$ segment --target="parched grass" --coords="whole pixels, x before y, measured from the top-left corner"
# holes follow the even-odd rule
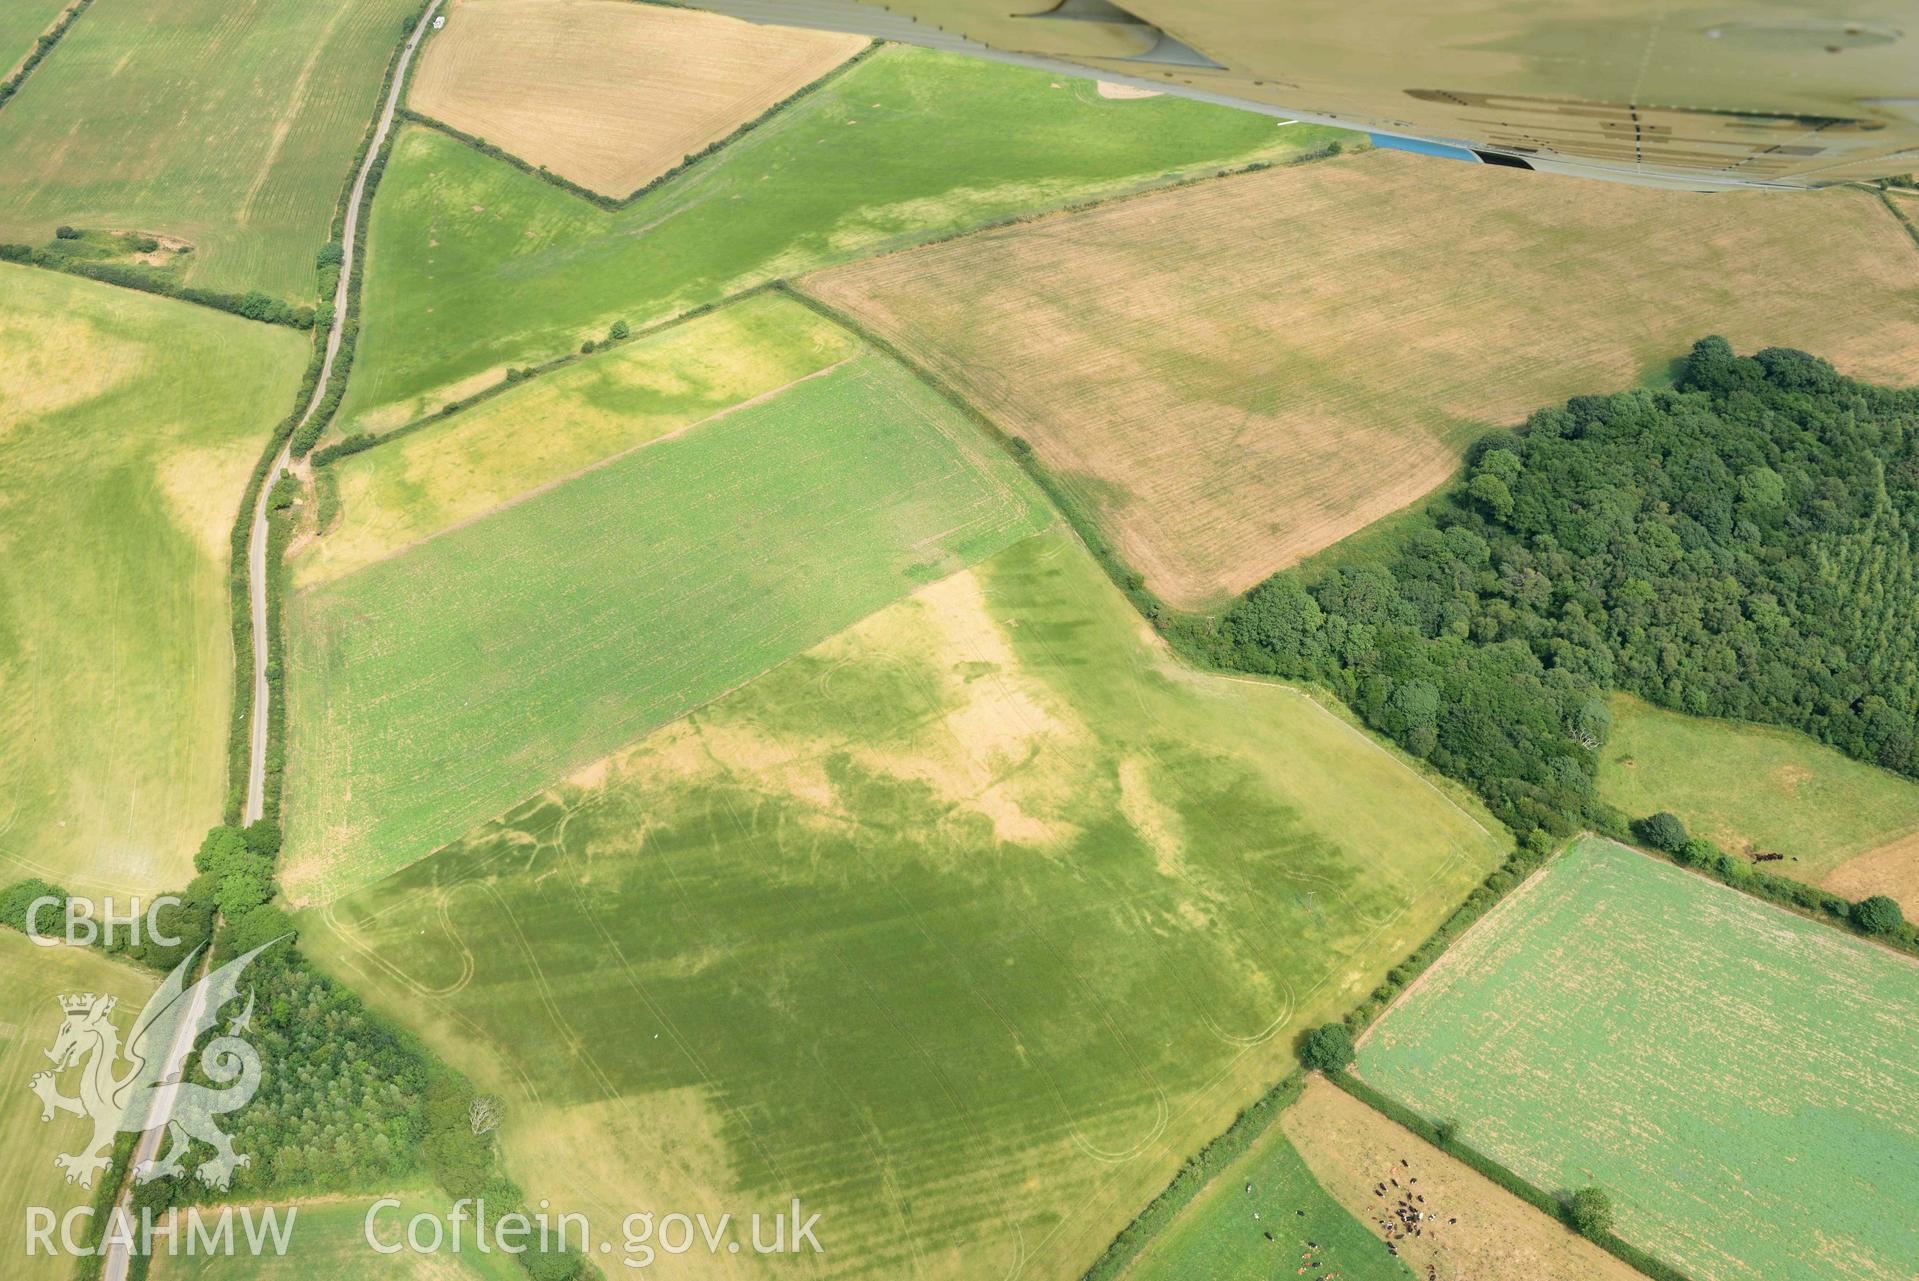
[[[295,565],[297,587],[331,580],[616,455],[680,431],[847,360],[859,350],[856,340],[804,307],[778,296],[757,295],[696,319],[646,336],[528,382],[372,450],[343,458],[329,468],[344,516],[305,548]]]
[[[1447,1153],[1424,1142],[1321,1077],[1310,1078],[1297,1102],[1280,1117],[1280,1128],[1327,1192],[1380,1238],[1386,1234],[1380,1223],[1399,1224],[1394,1210],[1411,1197],[1416,1212],[1433,1216],[1421,1222],[1417,1238],[1401,1231],[1396,1240],[1401,1256],[1422,1279],[1429,1265],[1440,1278],[1480,1281],[1641,1281],[1637,1271]]]
[[[194,307],[42,271],[0,266],[0,875],[38,874],[83,893],[176,888],[191,876],[191,852],[223,809],[231,654],[225,583],[227,537],[246,477],[274,420],[292,400],[308,350],[302,336]]]
[[[151,1266],[149,1281],[490,1281],[526,1281],[527,1274],[515,1258],[496,1250],[484,1254],[475,1247],[470,1207],[463,1228],[462,1248],[455,1252],[447,1223],[451,1208],[444,1192],[392,1191],[401,1208],[380,1208],[373,1220],[372,1236],[383,1247],[406,1246],[405,1225],[415,1214],[431,1214],[449,1234],[441,1250],[429,1255],[405,1248],[394,1254],[378,1253],[368,1242],[368,1216],[376,1198],[298,1202],[285,1255],[246,1253],[202,1255],[166,1255],[163,1243]],[[241,1239],[241,1223],[235,1221],[235,1239]],[[289,1206],[275,1207],[284,1219]],[[218,1212],[210,1208],[201,1210],[207,1217]]]
[[[1374,153],[1207,183],[845,266],[806,278],[802,287],[856,317],[946,379],[1035,452],[1159,596],[1184,608],[1212,609],[1263,578],[1400,508],[1451,476],[1468,441],[1571,394],[1662,379],[1668,359],[1705,333],[1723,333],[1741,350],[1782,344],[1819,352],[1853,375],[1902,384],[1919,381],[1919,263],[1896,223],[1863,191],[1712,197],[1428,162],[1398,153]]]
[[[1827,888],[1842,865],[1919,832],[1919,783],[1863,763],[1788,730],[1694,717],[1662,709],[1623,694],[1612,700],[1614,729],[1605,747],[1598,782],[1600,797],[1636,817],[1667,809],[1680,817],[1696,835],[1706,836],[1734,854],[1778,853],[1786,857],[1765,862],[1763,870]],[[1919,865],[1919,852],[1906,856]]]
[[[237,292],[255,289],[294,301],[312,296],[315,254],[322,246],[357,145],[374,111],[382,75],[415,0],[343,0],[318,5],[300,0],[176,0],[159,6],[140,0],[96,0],[0,115],[0,238],[41,243],[61,224],[163,233],[192,243],[184,275],[192,285]]]
[[[625,197],[767,110],[867,46],[865,37],[757,25],[689,9],[612,0],[453,0],[446,29],[429,45],[408,99],[412,108],[603,195]]]
[[[383,427],[437,409],[452,388],[572,350],[622,317],[637,327],[778,277],[1001,218],[1321,143],[1331,131],[1276,127],[1270,118],[1169,98],[1112,102],[1039,71],[904,48],[889,48],[861,62],[711,157],[618,212],[609,212],[430,129],[416,126],[401,134],[375,203],[359,353],[341,430]]]
[[[111,994],[121,1001],[117,1021],[125,1028],[156,985],[156,980],[95,950],[73,947],[40,948],[13,930],[0,930],[0,1072],[9,1087],[0,1092],[0,1149],[8,1156],[0,1175],[0,1272],[12,1281],[69,1281],[75,1264],[71,1256],[27,1255],[26,1219],[28,1207],[45,1207],[58,1216],[88,1203],[91,1194],[65,1182],[65,1173],[52,1163],[56,1154],[79,1151],[92,1136],[92,1124],[61,1113],[50,1124],[41,1122],[41,1103],[27,1088],[31,1076],[52,1067],[43,1052],[52,1047],[62,1021],[60,996],[90,992]],[[60,1084],[68,1095],[75,1090],[71,1074]]]
[[[1812,1277],[1891,1281],[1919,1270],[1909,1207],[1919,1202],[1919,969],[1912,961],[1603,840],[1587,838],[1559,857],[1473,931],[1378,1023],[1360,1047],[1359,1066],[1367,1081],[1428,1117],[1456,1117],[1462,1138],[1544,1189],[1569,1190],[1594,1182],[1612,1193],[1621,1236],[1699,1277],[1722,1281]]]
[[[1371,741],[1288,687],[1195,673],[1175,664],[1077,542],[1052,530],[919,591],[420,862],[306,917],[303,943],[507,1100],[509,1167],[529,1191],[604,1219],[633,1204],[755,1206],[797,1195],[822,1218],[826,1276],[1076,1276],[1192,1152],[1292,1063],[1291,1035],[1350,1006],[1499,860],[1505,843]]]
[[[869,353],[673,438],[655,442],[502,511],[295,597],[289,602],[291,823],[285,882],[294,896],[327,899],[404,866],[577,768],[752,677],[905,592],[983,557],[1049,522],[1041,500],[1019,472],[946,403],[891,361]]]

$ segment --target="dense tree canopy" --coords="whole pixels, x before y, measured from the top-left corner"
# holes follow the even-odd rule
[[[1619,687],[1679,711],[1784,724],[1886,768],[1919,776],[1919,544],[1919,393],[1858,384],[1806,353],[1774,348],[1741,359],[1718,337],[1696,344],[1674,389],[1582,397],[1534,414],[1521,431],[1486,439],[1471,453],[1469,472],[1411,532],[1362,559],[1326,572],[1286,572],[1260,585],[1197,642],[1227,666],[1332,683],[1375,728],[1473,786],[1519,831],[1570,832],[1590,808],[1596,752],[1611,728],[1603,691]]]

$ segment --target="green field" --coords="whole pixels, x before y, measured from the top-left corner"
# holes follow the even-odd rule
[[[1505,841],[1373,742],[1292,688],[1197,674],[1174,664],[1076,541],[1057,530],[1031,538],[899,602],[408,869],[306,917],[305,946],[508,1101],[508,1166],[528,1191],[603,1218],[630,1204],[750,1207],[796,1194],[824,1215],[829,1275],[921,1276],[1077,1275],[1194,1150],[1291,1063],[1291,1032],[1346,1008],[1425,935],[1502,854]]]
[[[1360,1047],[1359,1070],[1367,1080],[1430,1117],[1457,1117],[1463,1138],[1550,1191],[1597,1183],[1614,1195],[1621,1235],[1704,1281],[1892,1281],[1919,1275],[1919,1063],[1919,964],[1601,839],[1577,842],[1485,920],[1386,1015]]]
[[[1322,143],[1335,133],[1298,125],[1279,132],[1271,118],[1166,97],[1145,101],[1102,100],[1082,81],[968,58],[895,47],[869,58],[694,169],[618,213],[610,213],[427,128],[405,130],[384,175],[370,228],[370,266],[355,377],[340,421],[349,430],[362,417],[381,427],[438,407],[446,388],[497,377],[502,366],[559,356],[622,317],[637,326],[765,280],[928,238],[991,218],[1147,185],[1174,171],[1199,170]]]
[[[67,1281],[75,1271],[72,1258],[26,1257],[26,1208],[43,1206],[58,1215],[87,1202],[91,1194],[65,1182],[65,1173],[52,1163],[56,1154],[78,1152],[92,1132],[90,1125],[64,1113],[43,1124],[39,1099],[28,1090],[31,1076],[50,1067],[43,1052],[52,1046],[63,1018],[58,997],[87,992],[112,994],[121,1001],[116,1020],[124,1029],[156,985],[155,979],[92,950],[68,947],[41,949],[16,932],[0,928],[0,1083],[0,1150],[8,1155],[0,1174],[0,1274],[12,1281]],[[64,1093],[75,1093],[77,1073],[70,1073],[59,1082]]]
[[[1277,1123],[1247,1152],[1220,1173],[1168,1228],[1158,1235],[1126,1274],[1128,1281],[1261,1281],[1289,1275],[1335,1276],[1353,1281],[1409,1281],[1414,1272],[1386,1252],[1379,1236],[1328,1195]]]
[[[185,277],[195,285],[232,291],[255,289],[300,302],[314,294],[314,254],[322,246],[354,154],[375,111],[380,82],[414,0],[257,0],[239,5],[222,0],[96,0],[0,115],[0,238],[42,243],[60,223],[173,235],[195,245]]]
[[[38,38],[50,28],[66,7],[70,0],[9,0],[0,6],[0,81],[5,80],[33,49]]]
[[[1019,470],[948,404],[891,361],[869,353],[688,433],[657,442],[502,511],[294,598],[289,607],[291,820],[286,885],[298,897],[330,898],[406,865],[577,769],[824,638],[917,585],[943,576],[1044,525],[1050,517]]]
[[[450,418],[438,419],[394,442],[341,460],[329,470],[344,515],[308,545],[297,563],[296,582],[303,586],[332,579],[620,453],[678,431],[849,358],[860,348],[850,335],[802,305],[775,295],[758,295],[519,385]]]
[[[43,271],[0,266],[0,882],[37,872],[79,891],[174,888],[191,876],[190,854],[223,809],[232,660],[225,575],[229,533],[247,477],[274,422],[290,407],[308,351],[305,336],[195,307]]]
[[[1848,860],[1919,830],[1919,783],[1849,758],[1802,735],[1767,727],[1687,716],[1622,695],[1613,698],[1614,729],[1605,747],[1598,782],[1601,797],[1636,817],[1665,809],[1678,815],[1695,834],[1711,838],[1731,852],[1773,851],[1788,857],[1764,864],[1765,870],[1817,885]]]
[[[500,1252],[480,1253],[468,1235],[464,1249],[455,1254],[450,1245],[430,1256],[407,1250],[387,1256],[374,1251],[366,1240],[366,1218],[375,1198],[299,1204],[285,1255],[157,1256],[149,1274],[152,1281],[526,1281],[527,1274],[514,1259]],[[382,1245],[404,1245],[405,1224],[415,1214],[430,1213],[444,1223],[449,1210],[446,1194],[399,1191],[388,1194],[402,1202],[402,1209],[382,1208],[375,1222],[375,1232]],[[472,1233],[470,1219],[463,1230]],[[236,1238],[242,1225],[235,1223]]]

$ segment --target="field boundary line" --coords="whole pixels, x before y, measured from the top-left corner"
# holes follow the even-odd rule
[[[698,151],[683,156],[677,163],[626,195],[617,197],[579,184],[541,165],[537,166],[514,153],[403,103],[399,114],[404,120],[438,131],[471,148],[611,213],[625,210],[650,193],[718,154],[883,48],[886,42],[873,38],[863,49]],[[682,8],[677,5],[660,5],[665,8]]]
[[[393,549],[335,578],[326,579],[300,590],[311,591],[345,579],[504,512],[515,508],[582,477],[621,462],[640,452],[685,436],[697,429],[773,399],[804,383],[830,375],[854,363],[865,353],[855,352],[821,368],[768,389],[658,436],[640,442],[522,492],[504,502]]]
[[[1767,908],[1771,908],[1830,930],[1841,939],[1867,949],[1886,953],[1908,964],[1919,966],[1919,956],[1890,937],[1875,936],[1847,928],[1830,914],[1769,898],[1727,881],[1704,869],[1682,864],[1658,851],[1649,849],[1604,833],[1586,833],[1601,837],[1653,862],[1664,864],[1678,871],[1695,877],[1719,889]]]
[[[1275,159],[1258,159],[1234,165],[1219,165],[1200,172],[1190,172],[1058,206],[1001,216],[958,228],[929,239],[896,246],[843,262],[813,268],[801,274],[801,278],[871,263],[995,231],[1023,228],[1123,203],[1171,193],[1202,184],[1240,178],[1277,169],[1288,169],[1372,150],[1371,146],[1334,139],[1321,146]]]
[[[382,433],[356,433],[310,453],[313,467],[327,467],[340,459],[385,444],[439,423],[495,396],[540,377],[707,316],[771,290],[775,283],[770,280],[632,330],[627,338],[599,340],[592,352],[570,351],[536,365],[521,367],[519,379],[504,378],[464,397],[444,403],[439,411],[422,415]]]
[[[33,47],[0,84],[0,109],[4,109],[12,100],[28,77],[58,45],[93,0],[74,0],[36,39]]]
[[[1481,1175],[1653,1281],[1692,1281],[1691,1275],[1609,1231],[1601,1235],[1581,1234],[1571,1220],[1570,1204],[1512,1170],[1503,1163],[1459,1139],[1443,1139],[1434,1125],[1408,1106],[1347,1071],[1334,1071],[1321,1074],[1333,1085],[1422,1142]]]
[[[904,368],[978,427],[1013,460],[1042,493],[1107,576],[1158,631],[1161,605],[1119,558],[1088,515],[1037,458],[1021,438],[1012,435],[948,381],[865,324],[792,281],[782,278],[768,283],[770,288],[800,303]]]
[[[352,272],[352,252],[343,257],[334,296],[346,295],[346,307],[335,307],[325,334],[315,325],[311,357],[291,410],[270,435],[245,488],[232,530],[228,572],[234,669],[228,748],[228,797],[223,820],[232,824],[243,819],[253,792],[254,737],[260,706],[255,691],[265,694],[264,760],[280,762],[282,770],[267,769],[260,791],[261,814],[280,822],[285,741],[283,674],[274,665],[284,647],[284,623],[278,608],[278,575],[264,575],[267,600],[261,627],[255,627],[253,564],[255,516],[266,509],[272,485],[279,478],[299,434],[312,420],[329,421],[350,373],[357,318],[360,273]],[[352,227],[357,251],[363,249],[366,220],[394,136],[389,127],[383,139],[381,126],[404,86],[398,82],[404,69],[410,70],[408,53],[426,38],[427,18],[442,0],[424,0],[391,54],[372,115],[336,203],[330,243],[338,244]],[[315,295],[325,290],[327,267],[319,267]],[[262,548],[270,562],[274,548]],[[243,666],[242,653],[255,660]],[[273,521],[266,521],[270,541]]]
[[[1919,250],[1919,226],[1913,220],[1888,193],[1884,187],[1874,189],[1877,199],[1900,224],[1914,244]]]

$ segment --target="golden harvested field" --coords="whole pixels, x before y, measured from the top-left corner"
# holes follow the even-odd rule
[[[845,61],[868,43],[863,37],[757,26],[726,17],[622,0],[454,0],[445,29],[429,43],[410,94],[411,107],[595,191],[624,197]]]
[[[1449,1155],[1429,1145],[1316,1075],[1280,1120],[1280,1127],[1327,1193],[1377,1234],[1397,1195],[1389,1186],[1386,1197],[1375,1195],[1376,1185],[1392,1176],[1426,1201],[1418,1207],[1437,1217],[1422,1226],[1421,1236],[1397,1239],[1400,1255],[1417,1277],[1448,1281],[1638,1281],[1639,1273]]]
[[[1919,380],[1919,255],[1889,212],[1865,192],[1699,196],[1447,164],[1385,151],[1199,184],[841,267],[806,278],[809,289],[902,346],[1035,448],[1158,593],[1180,606],[1205,609],[1416,498],[1451,475],[1464,443],[1566,396],[1659,380],[1696,337],[1721,332],[1740,350],[1786,344],[1827,356],[1846,374],[1898,384]]]

